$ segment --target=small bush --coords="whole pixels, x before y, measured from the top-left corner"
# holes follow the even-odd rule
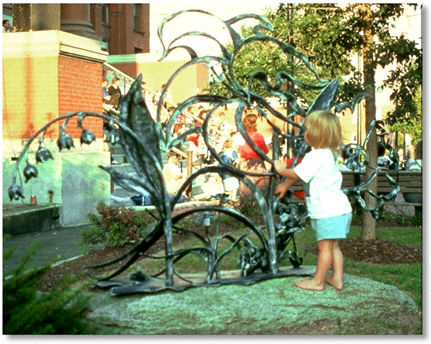
[[[422,211],[417,210],[413,216],[399,213],[397,214],[383,209],[383,206],[380,210],[379,215],[377,222],[384,223],[392,223],[397,224],[401,226],[421,226],[423,222],[422,215]],[[353,215],[352,222],[353,225],[361,225],[363,220],[362,212],[353,211]]]
[[[405,226],[421,226],[422,224],[422,211],[416,211],[414,216],[403,214],[395,214],[391,212],[387,211],[382,211],[379,220],[383,221],[384,222],[394,222],[400,225]]]
[[[9,278],[3,278],[3,334],[85,334],[94,333],[94,329],[84,317],[89,307],[89,296],[85,296],[82,289],[75,289],[71,286],[75,281],[74,277],[70,275],[60,281],[58,285],[49,292],[43,293],[39,291],[42,280],[47,271],[52,267],[48,265],[28,270],[28,265],[38,250],[37,243],[33,243],[23,256],[21,264],[8,272]],[[9,259],[16,248],[13,248],[4,253],[3,260]]]
[[[98,214],[87,214],[92,226],[88,229],[81,231],[81,243],[86,244],[103,244],[112,247],[122,246],[127,243],[136,241],[143,237],[148,231],[147,227],[153,220],[149,214],[135,211],[124,207],[114,207],[106,205],[101,201],[97,206],[97,210]]]

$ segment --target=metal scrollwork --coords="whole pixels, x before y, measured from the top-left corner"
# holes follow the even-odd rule
[[[90,145],[95,138],[93,133],[83,127],[83,119],[90,116],[106,119],[110,130],[106,140],[121,145],[135,172],[120,172],[111,167],[99,166],[108,173],[116,184],[135,193],[148,195],[157,211],[152,229],[137,245],[115,260],[86,268],[93,269],[109,266],[127,260],[119,269],[106,276],[101,277],[93,276],[100,287],[109,287],[112,295],[122,295],[134,293],[150,293],[165,290],[179,291],[193,287],[228,284],[251,284],[261,280],[280,277],[295,273],[301,273],[302,258],[297,250],[294,235],[304,229],[307,219],[307,212],[303,206],[279,199],[272,194],[279,177],[273,170],[263,173],[250,172],[225,163],[214,146],[209,133],[209,121],[216,112],[227,105],[236,106],[235,123],[239,132],[261,158],[271,165],[280,155],[279,138],[287,140],[295,158],[294,165],[303,157],[308,147],[304,140],[302,122],[294,121],[294,115],[304,117],[316,110],[354,108],[367,94],[361,93],[350,103],[335,103],[335,95],[340,83],[336,80],[328,81],[321,79],[306,57],[289,44],[267,34],[272,31],[271,23],[263,17],[252,14],[241,15],[222,22],[230,34],[232,49],[227,48],[208,33],[193,31],[182,34],[166,44],[163,39],[163,31],[165,24],[180,17],[183,13],[194,12],[211,16],[208,12],[197,10],[175,12],[161,23],[158,33],[164,48],[161,60],[177,49],[184,49],[190,54],[190,60],[175,71],[166,83],[158,102],[156,122],[151,116],[141,90],[142,75],[138,76],[127,94],[121,99],[119,119],[115,119],[105,114],[82,112],[66,114],[48,123],[32,137],[19,157],[9,190],[9,197],[16,200],[23,196],[23,190],[16,182],[18,167],[28,150],[30,143],[42,134],[39,141],[40,147],[36,155],[37,161],[44,162],[52,158],[52,154],[42,146],[44,134],[49,126],[58,121],[63,121],[58,141],[59,150],[73,148],[73,142],[65,130],[67,122],[73,117],[79,117],[78,126],[82,130],[81,143]],[[258,206],[262,215],[263,224],[258,225],[251,219],[235,209],[222,204],[200,206],[173,214],[174,209],[180,198],[199,176],[213,173],[228,173],[248,187]],[[305,83],[284,71],[280,71],[272,83],[265,72],[259,71],[250,76],[247,85],[243,85],[236,77],[233,67],[237,54],[242,47],[256,41],[271,42],[277,45],[282,52],[303,63],[316,80],[315,84]],[[181,71],[199,63],[214,63],[221,66],[221,73],[213,69],[220,83],[235,96],[231,98],[210,94],[201,94],[190,97],[174,108],[165,126],[161,122],[161,113],[168,88]],[[166,154],[191,134],[202,135],[205,145],[218,164],[204,167],[189,176],[173,197],[168,194],[162,170]],[[243,124],[242,118],[245,108],[252,108],[273,127],[273,157],[268,157],[251,140]],[[165,254],[155,258],[164,260],[164,268],[154,274],[139,271],[131,275],[129,280],[119,281],[112,279],[125,271],[142,256],[149,256],[148,251],[159,239],[165,242]],[[173,138],[171,130],[181,112],[190,106],[204,102],[210,109],[201,126],[190,126],[181,136]],[[345,163],[354,172],[361,173],[371,165],[365,147],[371,131],[363,145],[353,144],[343,147],[346,156]],[[203,36],[218,43],[222,56],[199,56],[193,48],[181,44],[181,39],[188,36]],[[364,209],[375,213],[385,200],[393,198],[399,189],[395,181],[389,179],[394,190],[388,195],[373,195],[379,200],[377,208],[369,209],[361,197],[367,191],[368,180],[352,188],[344,190],[349,197]],[[186,256],[195,255],[206,264],[206,271],[200,280],[196,280],[181,272],[176,267]],[[299,102],[294,94],[282,87],[286,81],[298,88],[320,90],[320,94],[308,105]],[[258,94],[253,87],[257,81],[273,96],[286,104],[290,112],[286,115],[272,106],[268,99]],[[243,229],[244,233],[238,236],[218,233],[218,218],[223,215]],[[398,169],[398,164],[381,121],[372,125],[392,158],[391,170]],[[243,38],[232,25],[250,17],[258,21],[251,36]],[[193,216],[195,226],[216,227],[216,236],[203,236],[191,228],[185,228],[181,221]],[[222,261],[231,255],[236,255],[240,274],[223,276]],[[196,240],[192,247],[174,248],[174,235],[188,234]],[[297,134],[283,132],[271,122],[269,114],[297,129]],[[268,192],[263,192],[248,178],[254,176],[268,177],[269,183]],[[37,176],[37,169],[29,164],[25,173],[27,179]],[[281,268],[281,264],[287,257],[294,269],[288,270]],[[375,167],[375,172],[371,178],[375,178],[381,168]]]
[[[401,189],[396,180],[393,179],[389,173],[385,173],[385,171],[399,171],[399,157],[396,151],[390,144],[390,133],[386,131],[384,121],[373,121],[370,128],[363,145],[355,144],[346,145],[343,149],[347,157],[345,163],[347,167],[360,177],[364,174],[366,167],[374,171],[367,180],[362,181],[353,187],[343,189],[343,192],[361,208],[366,211],[370,211],[374,218],[378,218],[379,211],[385,201],[393,200]],[[375,131],[378,139],[377,143],[382,146],[385,150],[388,150],[389,162],[386,167],[378,166],[373,166],[370,162],[368,154],[365,148],[373,131]],[[367,187],[377,177],[379,173],[383,173],[388,181],[391,188],[391,192],[384,194],[377,194]],[[376,204],[373,208],[368,207],[363,197],[365,192],[369,193],[372,197],[376,199]]]

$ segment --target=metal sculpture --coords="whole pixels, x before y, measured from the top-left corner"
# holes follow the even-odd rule
[[[152,119],[141,91],[142,76],[138,76],[127,95],[121,100],[119,118],[115,119],[105,114],[82,112],[66,114],[51,121],[33,135],[26,145],[17,162],[9,191],[10,200],[24,198],[22,187],[16,184],[18,168],[31,144],[39,136],[39,148],[36,154],[36,161],[43,163],[53,158],[51,152],[42,146],[45,132],[54,122],[62,121],[58,143],[59,150],[73,148],[73,139],[64,131],[68,122],[72,117],[78,117],[78,127],[82,129],[81,143],[90,144],[95,140],[94,134],[83,126],[83,120],[90,115],[108,120],[109,133],[106,140],[121,145],[135,172],[119,172],[111,167],[99,167],[109,173],[114,182],[126,189],[142,195],[148,195],[157,210],[152,230],[136,246],[120,257],[107,263],[86,268],[93,269],[108,266],[129,259],[118,270],[104,277],[94,277],[100,287],[109,287],[111,295],[121,295],[135,293],[150,293],[169,289],[178,291],[193,287],[229,284],[251,284],[261,280],[296,274],[305,274],[301,267],[302,261],[295,244],[294,233],[304,230],[307,214],[303,206],[279,199],[272,194],[279,176],[272,171],[265,173],[252,173],[223,162],[209,137],[208,124],[211,117],[221,108],[227,105],[236,105],[235,122],[238,130],[246,141],[264,161],[270,164],[280,156],[279,137],[288,141],[295,157],[294,166],[305,153],[308,147],[303,138],[304,128],[292,118],[297,115],[304,117],[316,110],[354,108],[367,94],[360,94],[350,103],[335,104],[334,98],[339,84],[337,80],[328,81],[321,79],[306,57],[288,44],[266,34],[272,30],[271,23],[261,16],[250,14],[238,16],[222,22],[230,34],[233,49],[229,50],[212,36],[202,32],[188,32],[177,37],[166,48],[163,38],[163,29],[165,24],[187,12],[195,12],[211,16],[208,12],[197,10],[175,12],[161,23],[158,33],[164,48],[162,59],[176,49],[185,49],[192,59],[176,70],[166,83],[158,103],[156,122]],[[264,223],[261,227],[239,211],[224,204],[199,206],[173,215],[173,210],[180,197],[199,176],[211,173],[229,173],[249,188],[261,211]],[[281,70],[272,85],[265,72],[257,72],[250,76],[248,85],[242,85],[237,79],[232,67],[239,50],[245,45],[257,41],[274,43],[286,54],[301,61],[316,78],[317,84],[306,84]],[[221,67],[222,72],[217,74],[218,81],[233,94],[234,98],[226,98],[218,95],[206,94],[195,95],[183,101],[171,113],[164,128],[160,121],[162,105],[170,84],[182,70],[195,64],[217,62]],[[219,165],[205,167],[191,174],[173,197],[169,197],[162,172],[166,153],[192,133],[202,135],[207,148]],[[379,201],[375,208],[368,208],[362,197],[372,179],[381,171],[381,167],[373,167],[364,148],[372,131],[376,130],[379,137],[390,152],[393,163],[390,170],[398,170],[398,159],[381,122],[375,122],[363,145],[351,144],[343,147],[346,155],[345,164],[356,173],[362,173],[367,168],[373,168],[374,172],[370,179],[343,191],[359,206],[377,217],[379,209],[385,200],[392,199],[400,189],[397,184],[388,174],[393,190],[389,195],[372,194]],[[267,156],[255,146],[244,127],[242,118],[245,108],[252,108],[271,124],[273,131],[273,158]],[[165,240],[165,254],[156,258],[165,260],[164,269],[150,276],[143,271],[133,273],[127,281],[117,281],[112,279],[125,271],[142,256],[146,256],[148,251],[159,240]],[[172,138],[171,129],[182,111],[193,104],[207,103],[211,108],[201,126],[192,126],[179,137]],[[199,56],[191,47],[176,44],[182,37],[200,35],[217,42],[222,52],[221,56]],[[196,255],[206,264],[206,271],[201,279],[196,280],[179,272],[175,266],[188,255]],[[317,98],[304,109],[292,93],[281,86],[287,81],[299,88],[321,90]],[[184,228],[180,221],[192,215],[204,226],[216,224],[216,235],[212,238],[203,236],[189,228]],[[217,222],[221,214],[242,225],[245,232],[237,237],[227,234],[219,235]],[[290,111],[286,116],[273,108],[267,99],[257,93],[252,86],[255,81],[260,82],[271,95],[286,103]],[[251,36],[242,38],[232,25],[242,20],[251,18],[258,21]],[[240,271],[239,275],[225,275],[221,268],[224,258],[236,254]],[[173,234],[177,235],[187,233],[199,242],[194,247],[173,248]],[[268,113],[297,129],[297,135],[281,132],[279,128],[271,123]],[[268,194],[264,194],[248,177],[265,175],[269,180]],[[38,176],[37,168],[27,162],[23,173],[27,181]],[[294,269],[281,269],[281,264],[287,257]],[[222,243],[227,243],[227,247],[220,249]]]

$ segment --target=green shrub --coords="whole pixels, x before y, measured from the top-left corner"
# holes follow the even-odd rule
[[[382,207],[379,213],[379,217],[377,221],[381,223],[392,223],[397,224],[401,226],[422,226],[422,211],[417,210],[413,216],[400,213],[396,214],[392,212],[385,210]],[[353,211],[352,225],[361,225],[363,220],[361,212]]]
[[[89,307],[89,296],[85,296],[82,289],[71,288],[75,280],[71,275],[61,280],[59,284],[49,292],[39,292],[40,286],[45,273],[51,268],[50,264],[29,270],[28,266],[38,249],[37,243],[33,243],[25,253],[22,259],[21,264],[3,275],[3,330],[3,334],[86,334],[93,333],[94,329],[84,317]],[[10,248],[3,256],[4,261],[10,258],[16,248]]]
[[[399,214],[395,214],[391,212],[382,210],[378,219],[384,222],[394,222],[400,225],[405,226],[407,225],[420,226],[422,225],[422,211],[416,211],[414,215]]]
[[[114,207],[106,205],[101,201],[97,206],[98,214],[88,214],[88,218],[92,224],[89,229],[81,231],[81,244],[101,244],[112,247],[121,246],[129,242],[134,242],[144,236],[148,231],[148,225],[155,220],[147,213],[139,212],[123,207]]]

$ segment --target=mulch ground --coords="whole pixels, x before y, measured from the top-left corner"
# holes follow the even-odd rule
[[[379,239],[373,240],[346,239],[340,242],[340,246],[344,256],[355,260],[356,261],[360,261],[378,264],[400,264],[407,263],[409,264],[422,262],[422,249]]]

